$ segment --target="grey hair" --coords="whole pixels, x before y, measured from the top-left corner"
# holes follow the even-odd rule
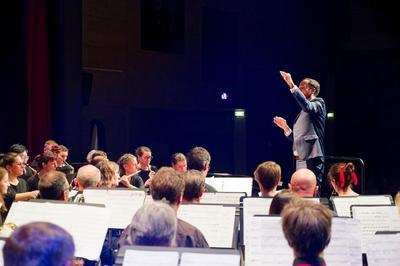
[[[101,174],[99,169],[94,166],[89,164],[90,165],[85,165],[79,168],[76,176],[79,182],[83,187],[84,188],[94,187],[100,182],[101,178]]]
[[[170,246],[174,243],[177,229],[177,218],[173,209],[168,205],[162,202],[155,201],[144,205],[135,213],[131,223],[127,228],[128,234],[124,244],[129,245],[163,246]]]

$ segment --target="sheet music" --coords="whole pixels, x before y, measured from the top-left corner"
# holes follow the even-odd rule
[[[203,265],[212,266],[239,266],[240,264],[240,255],[238,254],[215,254],[197,253],[193,253],[185,252],[187,253],[182,253],[180,266],[205,266]]]
[[[362,241],[362,250],[364,254],[366,251],[366,244],[370,236],[375,234],[375,232],[380,231],[400,231],[400,215],[396,206],[352,206],[353,218],[359,220],[361,229]]]
[[[235,216],[235,207],[216,205],[188,204],[184,204],[179,207],[177,217],[191,224],[199,229],[205,237],[210,247],[220,247],[231,248],[232,246],[234,234],[237,230],[234,228]]]
[[[395,234],[380,234],[371,236],[367,239],[366,248],[367,257],[369,266],[379,266],[383,265],[388,266],[395,266],[399,265],[400,257],[400,234],[399,233]]]
[[[85,258],[91,260],[97,260],[100,256],[100,254],[107,230],[110,216],[109,210],[103,207],[99,207],[73,204],[27,201],[14,202],[6,219],[5,223],[13,223],[19,226],[35,221],[40,221],[53,223],[62,227],[72,235],[75,243],[75,256]]]
[[[212,186],[219,192],[244,192],[248,193],[246,194],[251,196],[252,190],[253,179],[249,177],[234,177],[224,178],[220,177],[216,178],[212,177],[213,178],[206,178],[206,183]]]
[[[123,264],[125,266],[161,266],[159,265],[168,266],[177,266],[179,259],[179,253],[174,251],[150,251],[136,250],[128,249],[125,253]]]
[[[250,220],[252,216],[257,215],[261,215],[268,214],[269,212],[270,205],[272,201],[272,198],[252,198],[248,197],[250,198],[244,198],[243,201],[243,235],[244,237],[243,242],[245,246],[247,245],[247,241],[248,231],[250,227]]]
[[[281,226],[280,217],[267,216],[259,217],[254,216],[250,218],[249,225],[249,230],[247,230],[247,243],[245,249],[246,266],[262,266],[266,265],[279,266],[283,266],[292,265],[293,259],[294,259],[292,250],[289,246],[284,236]]]
[[[351,214],[350,209],[351,205],[378,205],[376,204],[383,205],[391,205],[391,198],[387,196],[383,195],[379,195],[375,196],[368,196],[346,197],[332,197],[331,200],[332,200],[335,207],[336,213],[337,211],[338,216],[349,217],[351,217]]]
[[[332,222],[332,228],[331,239],[330,243],[327,247],[324,252],[326,260],[326,265],[341,265],[358,266],[362,266],[361,236],[361,232],[358,221],[351,218],[343,218],[333,217]]]
[[[281,218],[274,216],[253,216],[250,220],[250,224],[251,230],[248,231],[248,243],[245,250],[246,262],[246,266],[271,265],[291,265],[294,259],[293,252],[284,236],[281,225]],[[338,218],[334,217],[333,220],[331,241],[324,253],[327,265],[334,266],[340,266],[344,265],[353,266],[362,266],[361,253],[361,243],[356,239],[352,239],[352,230],[358,231],[354,229],[355,222],[351,218],[347,219]],[[357,254],[351,254],[354,250]]]
[[[242,196],[246,196],[246,194],[241,192],[236,193],[222,192],[206,192],[201,196],[200,201],[203,204],[230,204],[239,205],[240,203],[240,199]]]
[[[140,190],[120,189],[88,189],[83,192],[86,204],[87,203],[105,204],[107,209],[109,209],[111,213],[111,216],[109,224],[109,228],[121,229],[125,229],[131,222],[134,215],[139,208],[142,207],[145,199],[145,192]]]

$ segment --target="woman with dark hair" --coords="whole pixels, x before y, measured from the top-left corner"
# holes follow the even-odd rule
[[[28,164],[29,157],[28,150],[24,145],[20,144],[14,144],[10,146],[9,151],[9,152],[13,152],[18,154],[21,158],[25,164],[24,171],[23,175],[19,177],[26,180],[32,176],[36,174],[37,171],[32,167]]]
[[[37,197],[39,192],[38,190],[28,192],[28,188],[27,183],[24,179],[17,178],[23,174],[24,164],[20,156],[16,153],[9,153],[0,158],[0,166],[6,169],[8,173],[9,182],[9,186],[7,192],[4,196],[5,205],[8,211],[12,203],[15,199],[17,201],[33,199]],[[1,214],[4,220],[8,212],[2,212]]]
[[[358,181],[355,171],[355,166],[351,162],[347,163],[342,162],[338,163],[332,165],[329,170],[328,175],[328,180],[330,184],[335,191],[339,196],[357,196],[360,195],[352,190],[352,184],[357,185]]]
[[[51,152],[53,152],[56,156],[56,170],[65,173],[69,182],[71,178],[74,174],[74,168],[67,162],[68,154],[69,156],[69,151],[67,147],[63,145],[56,145],[52,147]]]
[[[33,191],[38,189],[38,184],[41,177],[47,173],[56,169],[56,154],[55,154],[51,152],[45,152],[35,157],[36,162],[38,166],[39,170],[36,174],[27,180],[28,185],[28,189],[29,191]]]

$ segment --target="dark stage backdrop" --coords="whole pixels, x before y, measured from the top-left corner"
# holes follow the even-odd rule
[[[185,121],[193,117],[202,121],[202,128],[209,129],[222,122],[216,112],[238,108],[246,109],[245,138],[241,154],[247,174],[251,174],[258,163],[267,160],[275,160],[283,166],[284,178],[288,179],[292,171],[292,159],[290,146],[279,129],[272,124],[272,117],[279,114],[292,123],[299,109],[279,75],[278,70],[286,70],[292,73],[296,82],[307,76],[315,78],[321,82],[321,96],[327,101],[328,111],[335,113],[335,117],[327,122],[327,155],[356,156],[365,160],[368,193],[392,193],[400,186],[396,166],[400,144],[396,134],[399,129],[396,109],[399,96],[399,18],[396,13],[398,3],[382,3],[376,0],[364,1],[255,1],[249,0],[163,1],[161,13],[155,14],[154,6],[145,6],[141,0],[129,1],[64,0],[47,2],[49,73],[53,138],[71,148],[71,160],[79,162],[90,147],[90,123],[94,120],[102,123],[105,138],[102,143],[113,156],[149,141],[160,153],[160,163],[166,162],[168,153],[186,149],[191,144],[208,145],[213,151],[213,170],[234,172],[238,156],[224,157],[224,150],[231,152],[237,143],[232,144],[233,134],[226,126],[223,136],[201,131],[196,135],[198,124],[185,123],[191,136],[183,145],[178,144],[174,125],[182,126],[173,110],[187,110]],[[4,115],[0,143],[2,152],[13,142],[27,142],[27,112],[25,55],[25,11],[23,2],[9,4],[9,15],[2,24],[9,32],[2,62]],[[153,22],[168,19],[170,34],[167,39],[160,28],[155,36],[148,36]],[[141,127],[140,135],[132,125],[145,118],[159,122]],[[225,91],[229,100],[222,101],[220,96]],[[158,129],[159,123],[169,130]],[[216,143],[225,143],[223,149]]]

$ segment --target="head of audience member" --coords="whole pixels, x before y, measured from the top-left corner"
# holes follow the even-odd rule
[[[7,170],[2,167],[0,167],[0,212],[8,211],[7,210],[3,197],[4,194],[6,194],[9,186],[8,174]]]
[[[117,162],[119,166],[121,176],[126,175],[130,175],[136,173],[138,170],[138,162],[136,156],[133,156],[135,155],[129,153],[125,153],[119,158]]]
[[[27,265],[32,266],[51,266],[58,265],[63,266],[72,265],[72,261],[74,257],[75,248],[72,236],[60,226],[45,222],[33,222],[17,228],[6,241],[3,249],[4,265],[7,266],[23,266]]]
[[[87,162],[93,165],[96,165],[92,163],[93,158],[98,157],[96,156],[100,156],[103,157],[107,159],[108,157],[106,153],[107,152],[105,152],[101,150],[98,150],[94,149],[90,151],[89,151],[86,157]]]
[[[150,192],[152,197],[154,201],[161,200],[165,200],[169,202],[170,206],[174,208],[177,212],[179,206],[182,202],[184,189],[185,189],[185,182],[183,176],[176,171],[172,168],[168,167],[161,167],[157,172],[152,179],[152,182],[150,186]]]
[[[289,204],[296,204],[297,201],[302,199],[298,194],[288,189],[283,189],[273,197],[270,207],[269,212],[270,215],[280,215],[283,209]]]
[[[188,152],[186,156],[188,169],[192,169],[200,171],[202,171],[205,176],[206,176],[210,168],[211,157],[210,154],[205,148],[201,147],[194,147]]]
[[[171,167],[175,169],[177,171],[181,173],[183,173],[187,171],[187,163],[185,155],[182,153],[174,153],[171,157]]]
[[[57,155],[52,152],[45,152],[35,157],[35,162],[36,160],[40,172],[44,173],[55,170],[57,166],[56,161]]]
[[[281,167],[275,162],[271,161],[267,161],[258,165],[255,171],[254,172],[254,177],[260,188],[261,195],[264,196],[274,196],[276,193],[276,189],[280,182],[281,178]]]
[[[135,153],[139,162],[139,168],[143,170],[150,170],[149,168],[152,158],[153,160],[152,152],[149,147],[143,146],[139,146],[135,151]]]
[[[177,229],[177,221],[175,211],[168,205],[160,200],[143,205],[135,214],[131,223],[126,230],[128,230],[126,239],[121,245],[134,245],[157,246],[173,246]]]
[[[348,163],[336,163],[331,166],[328,173],[328,181],[332,187],[339,196],[357,196],[358,194],[352,190],[352,184],[357,185],[358,181],[355,170],[355,166],[350,162]]]
[[[99,169],[92,165],[88,164],[83,166],[79,168],[77,173],[76,178],[78,189],[80,191],[82,191],[87,188],[93,188],[98,187],[100,186],[101,178],[101,174]]]
[[[57,171],[50,171],[43,175],[39,181],[38,186],[40,194],[40,198],[42,199],[57,200],[68,201],[69,189],[69,185],[66,176],[63,172]]]
[[[291,180],[289,184],[289,189],[297,193],[302,197],[314,197],[316,196],[318,192],[318,188],[315,174],[310,170],[305,168],[298,170],[294,172],[291,178]]]
[[[8,152],[0,158],[0,166],[6,169],[7,170],[10,181],[16,180],[18,176],[22,176],[25,166],[25,164],[21,158],[17,153],[12,152]]]
[[[57,145],[52,147],[52,151],[55,155],[56,153],[56,163],[58,167],[63,166],[67,160],[68,159],[69,151],[67,147],[63,145]]]
[[[183,197],[183,203],[199,203],[201,197],[205,191],[205,177],[202,172],[201,172],[197,170],[188,170],[188,171],[184,173],[184,177],[185,185]]]
[[[14,144],[10,146],[9,151],[9,152],[13,152],[18,154],[21,158],[25,164],[28,163],[29,158],[28,151],[28,150],[24,145],[20,144]]]
[[[296,202],[296,204],[290,204],[284,208],[281,214],[282,219],[281,222],[283,231],[289,245],[294,251],[295,258],[302,258],[308,261],[314,261],[319,257],[323,257],[323,251],[330,241],[331,237],[332,216],[329,210],[321,204],[304,200]]]
[[[58,143],[56,141],[52,140],[47,140],[44,145],[43,150],[44,153],[49,152],[51,152],[53,147],[58,145]]]
[[[100,165],[101,181],[101,185],[102,187],[113,188],[117,187],[118,183],[119,175],[119,168],[118,164],[112,161],[105,161]]]

